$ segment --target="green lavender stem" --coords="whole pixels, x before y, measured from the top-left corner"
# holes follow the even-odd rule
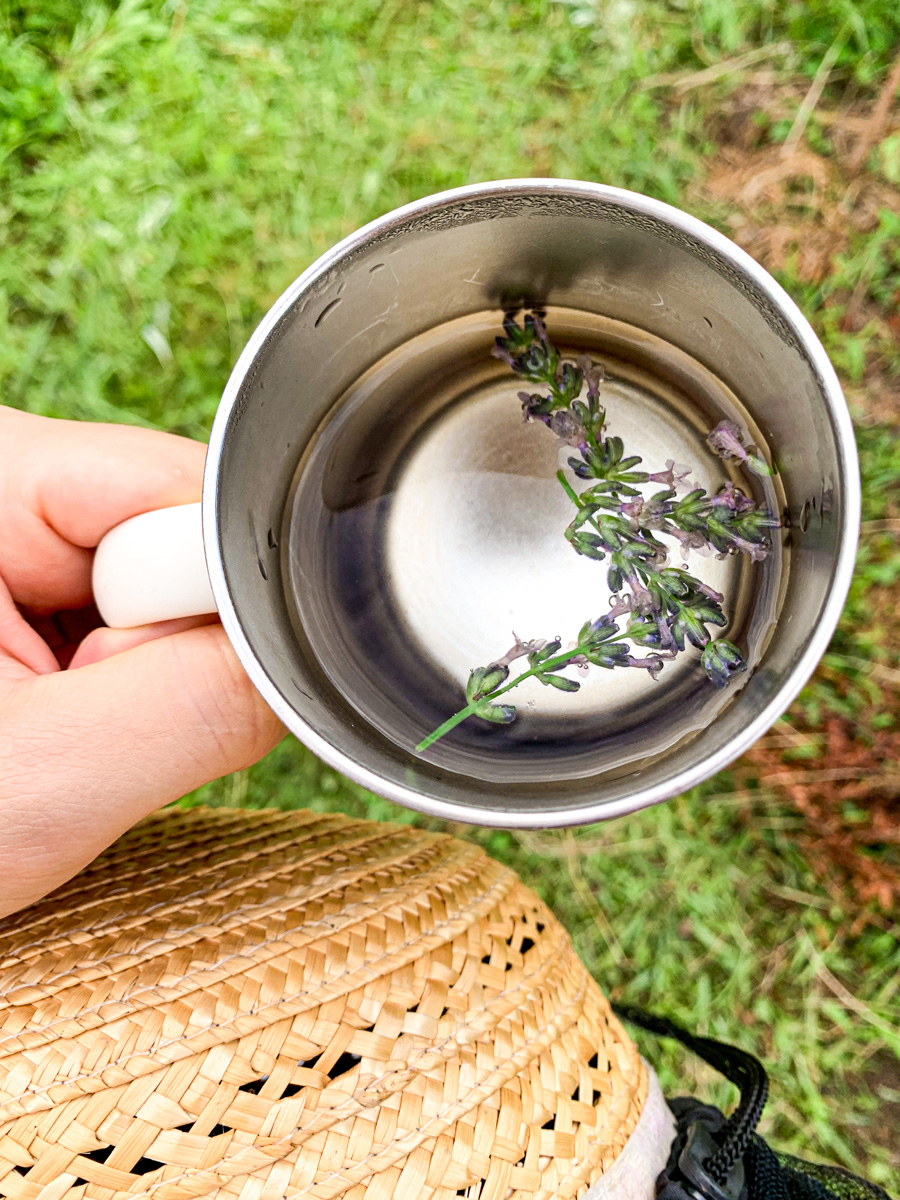
[[[559,470],[556,477],[569,498],[576,507],[581,509],[583,502],[568,481],[563,471]]]

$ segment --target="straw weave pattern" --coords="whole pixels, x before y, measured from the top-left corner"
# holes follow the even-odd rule
[[[198,809],[158,814],[141,823],[70,883],[39,904],[0,922],[0,1197],[23,1200],[123,1200],[127,1197],[352,1200],[537,1200],[579,1197],[613,1163],[637,1122],[648,1087],[644,1065],[550,911],[514,874],[468,843],[420,830],[319,814]]]

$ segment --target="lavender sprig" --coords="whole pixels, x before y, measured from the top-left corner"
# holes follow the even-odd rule
[[[627,454],[621,438],[605,436],[606,414],[598,399],[604,368],[583,356],[576,362],[565,361],[549,339],[542,313],[528,312],[521,326],[507,313],[493,352],[525,382],[542,387],[540,392],[519,392],[524,418],[542,422],[577,454],[567,459],[574,476],[590,485],[578,493],[561,470],[557,479],[577,511],[564,535],[578,554],[607,564],[607,581],[612,597],[609,613],[582,626],[577,642],[564,652],[558,639],[516,643],[502,658],[471,673],[466,688],[467,705],[426,737],[416,749],[423,751],[472,715],[496,724],[509,724],[516,718],[516,707],[496,701],[530,677],[561,691],[576,692],[581,683],[560,673],[567,667],[639,667],[656,679],[666,660],[673,658],[689,644],[701,649],[701,664],[709,679],[720,688],[747,666],[738,648],[724,639],[712,640],[707,625],[724,627],[723,596],[683,568],[669,566],[667,546],[656,535],[665,534],[677,539],[683,552],[725,555],[739,553],[762,562],[771,549],[767,531],[780,523],[730,482],[713,495],[689,483],[690,468],[668,459],[665,470],[652,473],[640,469],[641,457]],[[760,476],[772,473],[754,447],[745,447],[739,427],[724,420],[708,435],[707,442],[720,457],[737,461]],[[525,657],[529,667],[510,681],[510,664]],[[663,484],[663,489],[645,500],[638,484]],[[627,643],[650,650],[645,658],[636,658]]]
[[[467,705],[451,717],[419,743],[417,750],[421,753],[467,718],[474,715],[496,724],[508,724],[516,719],[515,706],[496,704],[497,700],[529,678],[535,678],[544,685],[568,692],[577,692],[580,687],[580,682],[559,674],[565,667],[591,665],[611,669],[617,666],[631,666],[643,668],[655,675],[664,666],[661,656],[653,654],[644,659],[633,658],[626,643],[629,637],[628,629],[621,633],[613,616],[607,614],[597,620],[583,625],[575,645],[563,651],[559,639],[524,643],[518,640],[503,659],[471,672],[466,688]],[[509,682],[509,663],[526,656],[529,667]]]

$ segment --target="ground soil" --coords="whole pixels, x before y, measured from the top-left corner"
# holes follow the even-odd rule
[[[703,205],[720,209],[732,238],[771,271],[780,272],[787,269],[803,283],[821,284],[834,269],[837,257],[848,252],[853,233],[869,233],[877,227],[879,210],[900,211],[900,190],[874,170],[849,171],[855,149],[871,118],[867,108],[816,111],[814,118],[827,140],[827,153],[815,151],[803,137],[774,145],[765,132],[777,121],[786,121],[795,114],[803,94],[798,85],[778,83],[763,71],[724,102],[710,130],[717,150],[698,188]],[[900,425],[900,380],[885,370],[877,355],[872,355],[860,383],[845,383],[849,401],[862,420]],[[875,305],[861,287],[848,296],[836,292],[823,303],[843,307],[842,328],[850,335],[871,323],[882,338],[895,341],[900,337],[900,295],[889,305]],[[885,122],[884,135],[900,126],[900,118]]]
[[[866,729],[863,722],[836,716],[828,717],[823,730],[805,727],[799,713],[793,712],[775,737],[762,739],[743,759],[740,769],[757,786],[780,792],[804,819],[798,835],[807,857],[825,884],[843,904],[851,903],[858,921],[900,912],[900,731]],[[816,747],[815,757],[801,762],[792,757],[801,747]]]

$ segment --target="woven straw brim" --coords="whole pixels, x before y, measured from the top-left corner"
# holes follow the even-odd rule
[[[580,1196],[614,1162],[639,1118],[648,1083],[642,1061],[549,910],[516,876],[468,843],[406,827],[351,821],[338,815],[200,809],[159,814],[135,828],[77,878],[46,900],[0,924],[0,1196],[23,1200],[225,1197],[259,1200],[306,1196],[329,1200],[497,1200]]]

